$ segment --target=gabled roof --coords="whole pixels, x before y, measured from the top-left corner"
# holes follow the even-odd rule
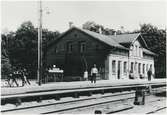
[[[149,48],[148,47],[144,39],[141,35],[140,33],[135,33],[133,34],[128,34],[114,35],[110,35],[111,38],[116,40],[119,44],[124,44],[128,46],[132,45],[134,42],[134,40],[135,42],[137,38],[141,37],[141,39],[145,47],[145,48]]]
[[[110,35],[110,38],[114,39],[119,43],[132,43],[134,40],[135,39],[139,36],[140,33],[137,33],[133,34],[128,34],[114,35]]]
[[[140,33],[129,34],[113,35],[105,35],[94,32],[88,30],[75,27],[73,27],[71,28],[65,32],[60,35],[55,41],[56,42],[68,33],[75,29],[80,31],[92,37],[97,40],[106,44],[110,46],[115,47],[126,50],[128,50],[130,49],[124,46],[127,45],[129,46],[133,44],[136,40],[136,39],[140,37],[145,47],[143,51],[144,51],[144,53],[152,55],[156,55],[156,54],[148,50],[147,44],[146,43],[144,39],[141,35]],[[49,46],[52,44],[54,44],[54,42],[52,42]]]
[[[143,48],[143,52],[147,54],[156,56],[156,54],[147,49]]]
[[[84,29],[82,29],[77,27],[73,27],[71,28],[65,32],[60,35],[55,41],[55,42],[62,38],[64,36],[68,33],[75,29],[80,31],[92,37],[97,40],[106,44],[110,46],[115,47],[126,50],[130,50],[129,49],[123,46],[113,39],[112,40],[109,36],[101,34],[94,32]],[[49,46],[55,43],[53,42],[49,44]]]
[[[109,36],[101,34],[94,32],[84,29],[82,29],[78,28],[78,29],[87,34],[95,38],[96,39],[97,39],[102,42],[111,46],[118,47],[119,48],[129,50],[127,48],[121,45],[116,41],[115,40],[110,38]]]

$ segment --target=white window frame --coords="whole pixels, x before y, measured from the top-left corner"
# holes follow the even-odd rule
[[[86,43],[87,42],[83,41],[81,42],[80,43],[80,53],[82,53],[86,51]]]
[[[67,51],[68,53],[72,53],[73,47],[72,42],[67,42]]]

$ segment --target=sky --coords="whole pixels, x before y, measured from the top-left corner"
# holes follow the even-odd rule
[[[42,1],[43,9],[43,27],[49,30],[54,31],[58,30],[58,31],[62,32],[66,31],[69,27],[69,22],[72,21],[76,27],[81,27],[87,21],[93,21],[98,24],[100,24],[107,28],[120,29],[122,25],[125,30],[133,31],[134,30],[139,29],[139,25],[145,23],[150,23],[156,26],[161,29],[167,28],[166,19],[167,21],[167,2],[164,0],[158,1]],[[39,1],[1,1],[1,29],[2,33],[8,31],[15,31],[19,28],[20,24],[26,21],[31,21],[36,28],[38,24],[38,11]],[[50,12],[49,14],[46,12]]]

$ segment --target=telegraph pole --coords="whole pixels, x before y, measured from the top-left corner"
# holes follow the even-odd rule
[[[39,86],[41,85],[42,71],[42,1],[40,0],[39,3],[39,18],[38,22],[39,20],[38,29],[38,63],[37,78],[37,82]]]

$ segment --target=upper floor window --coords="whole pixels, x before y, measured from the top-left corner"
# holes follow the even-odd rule
[[[138,48],[136,44],[135,46],[136,51],[135,49],[136,56],[135,54],[136,57],[138,54]]]
[[[80,42],[80,51],[81,53],[85,52],[86,48],[86,42]]]
[[[132,45],[130,48],[129,55],[132,56],[139,57],[143,57],[143,56],[142,52],[143,54],[142,47],[140,45],[136,44],[137,45]]]
[[[54,51],[56,53],[58,53],[58,49],[56,45]]]
[[[98,44],[96,44],[96,50],[97,52],[100,48]]]
[[[72,42],[67,42],[67,52],[70,53],[71,53],[73,48],[72,47]]]
[[[132,56],[133,54],[133,45],[131,46],[130,47],[129,55]]]
[[[143,57],[143,51],[141,46],[140,49],[140,56]]]
[[[74,37],[78,37],[78,36],[75,32]]]
[[[141,56],[141,47],[139,47],[139,51],[138,52],[140,58]]]

